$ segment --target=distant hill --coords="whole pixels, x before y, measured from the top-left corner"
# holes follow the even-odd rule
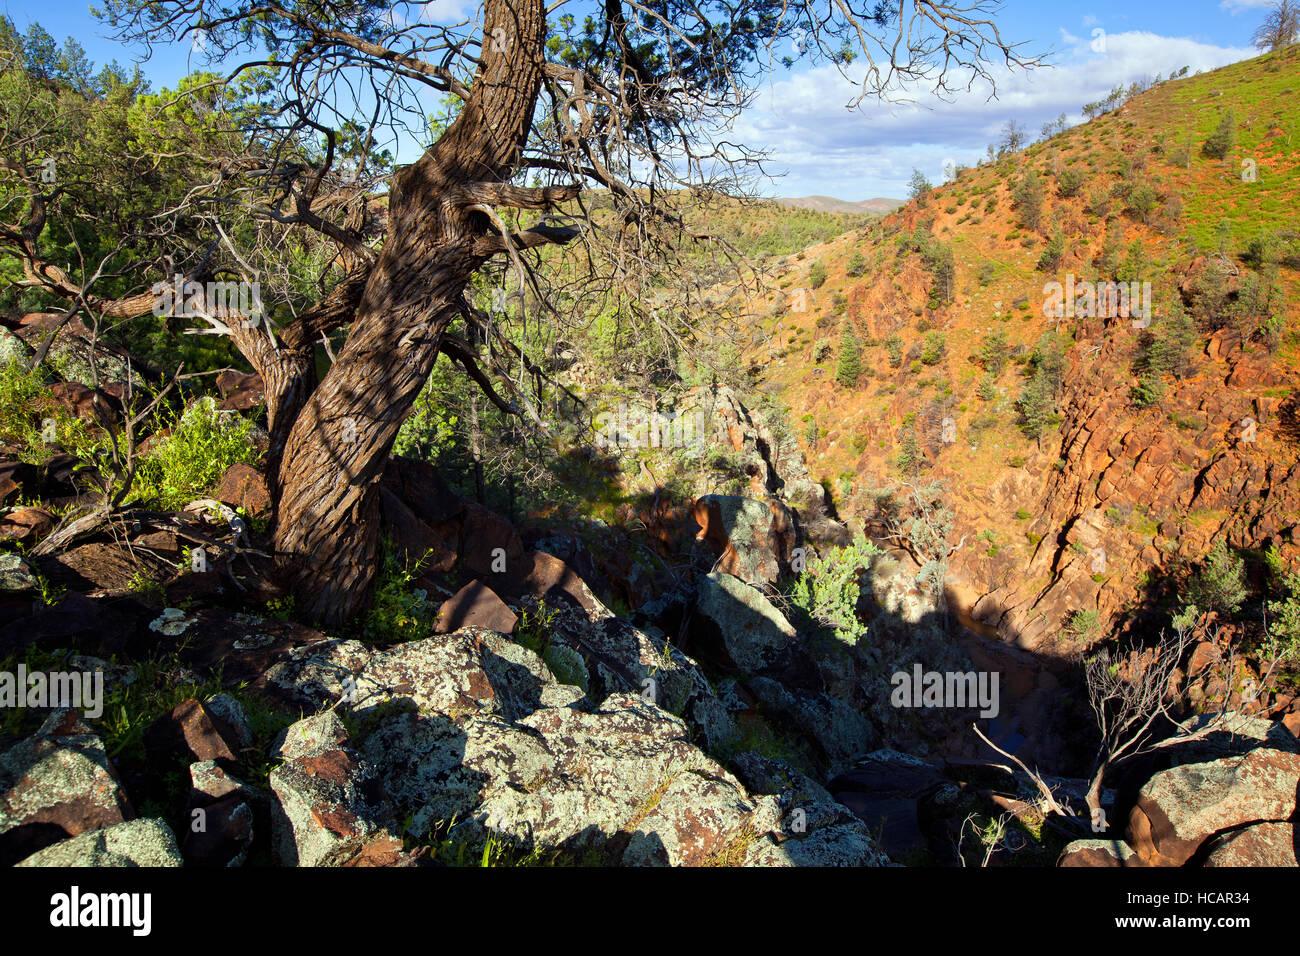
[[[853,202],[838,199],[826,196],[815,195],[801,198],[777,198],[775,202],[787,207],[836,213],[855,214],[887,214],[904,205],[904,200],[885,198],[874,198]]]

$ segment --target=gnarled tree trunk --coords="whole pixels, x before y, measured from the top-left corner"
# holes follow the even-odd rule
[[[482,63],[469,98],[453,125],[420,160],[394,175],[389,202],[388,235],[356,306],[348,339],[320,384],[294,409],[306,372],[289,372],[277,386],[282,404],[271,427],[274,434],[289,425],[277,475],[279,491],[275,544],[302,613],[334,625],[356,613],[367,599],[378,561],[378,500],[376,487],[399,429],[432,371],[441,335],[461,307],[463,291],[477,269],[504,246],[479,204],[509,179],[527,136],[542,80],[545,19],[542,0],[488,0]],[[576,190],[538,190],[548,194],[540,205],[571,196]]]

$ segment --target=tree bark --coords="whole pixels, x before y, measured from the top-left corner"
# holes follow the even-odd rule
[[[278,470],[277,551],[302,613],[333,627],[355,614],[367,602],[379,556],[377,484],[398,431],[432,370],[443,331],[457,312],[470,277],[495,250],[489,218],[475,209],[475,183],[504,184],[511,176],[526,138],[542,80],[545,17],[542,0],[487,0],[482,60],[469,98],[455,122],[423,157],[394,176],[389,201],[389,230],[382,252],[366,279],[347,340],[332,367],[292,418]],[[283,416],[293,405],[304,378],[291,373],[285,382],[275,384]]]
[[[476,503],[485,504],[486,498],[486,492],[483,462],[483,449],[482,434],[478,409],[478,395],[472,394],[470,398],[470,449],[472,461],[472,474],[474,485]]]

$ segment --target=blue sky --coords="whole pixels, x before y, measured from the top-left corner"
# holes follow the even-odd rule
[[[974,164],[1008,118],[1013,118],[1035,136],[1043,124],[1064,112],[1074,122],[1082,121],[1081,105],[1104,95],[1111,87],[1190,65],[1192,71],[1208,70],[1255,55],[1249,39],[1270,0],[1161,0],[1155,2],[1007,0],[995,16],[1004,38],[1028,41],[1027,50],[1051,52],[1052,68],[1000,78],[998,100],[986,101],[988,90],[980,88],[949,103],[922,96],[911,106],[865,101],[856,111],[844,109],[854,88],[833,69],[797,62],[789,71],[778,64],[766,78],[752,106],[738,118],[730,136],[771,151],[770,171],[786,175],[757,185],[762,194],[774,196],[828,195],[847,200],[903,195],[913,167],[919,168],[933,181],[940,181],[945,161]],[[145,52],[110,41],[84,0],[3,0],[3,9],[22,30],[35,19],[60,41],[70,35],[77,38],[97,65],[115,58],[124,65],[143,58]],[[158,48],[141,65],[156,87],[173,86],[193,62],[189,44]],[[473,0],[431,0],[431,19],[452,23],[473,10]]]

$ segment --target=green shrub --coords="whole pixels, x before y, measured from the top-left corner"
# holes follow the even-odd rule
[[[1188,595],[1191,602],[1201,609],[1221,611],[1231,615],[1239,610],[1247,595],[1244,559],[1231,553],[1225,543],[1221,540],[1214,545],[1188,583]]]
[[[1064,198],[1068,198],[1078,195],[1084,183],[1084,176],[1083,171],[1067,168],[1057,176],[1057,186],[1059,195]]]
[[[1135,187],[1129,194],[1127,202],[1127,208],[1140,222],[1145,223],[1149,222],[1151,214],[1159,198],[1155,190],[1150,186],[1144,183]]]
[[[1025,173],[1013,192],[1013,198],[1020,216],[1021,223],[1026,229],[1037,231],[1041,222],[1042,210],[1044,198],[1044,190],[1040,179],[1035,171],[1031,169]]]
[[[1300,574],[1282,571],[1280,555],[1275,544],[1264,555],[1270,570],[1270,575],[1280,596],[1279,600],[1266,602],[1265,618],[1267,626],[1267,656],[1269,660],[1281,658],[1300,665]]]
[[[890,365],[895,368],[900,368],[903,360],[903,345],[901,337],[895,333],[890,335],[886,341],[886,347],[889,357]]]
[[[956,274],[954,254],[951,244],[935,240],[926,244],[920,249],[924,265],[933,277],[934,281],[931,291],[931,307],[936,308],[941,304],[950,304],[953,298]]]
[[[856,608],[860,593],[859,578],[869,568],[873,557],[882,552],[859,532],[851,546],[836,548],[825,557],[812,557],[791,588],[790,598],[805,626],[811,625],[848,644],[855,644],[869,630],[857,617]]]
[[[1233,111],[1230,107],[1222,116],[1218,125],[1205,142],[1202,149],[1203,154],[1210,158],[1221,160],[1225,158],[1235,143],[1235,120]]]
[[[851,325],[846,325],[841,341],[840,350],[836,379],[844,388],[852,388],[857,382],[861,371],[859,343]]]
[[[900,473],[905,477],[914,477],[920,469],[922,461],[922,455],[919,443],[913,429],[909,427],[906,431],[902,439],[899,453],[897,457],[897,466]]]
[[[1048,332],[1041,336],[1029,360],[1029,364],[1032,368],[1032,376],[1022,389],[1015,403],[1020,415],[1019,427],[1028,438],[1038,439],[1048,427],[1058,424],[1060,419],[1056,411],[1055,397],[1063,379],[1064,359],[1064,349],[1060,341],[1054,333]]]
[[[825,266],[820,260],[816,260],[811,265],[809,270],[808,279],[810,287],[815,290],[821,287],[825,282],[827,278],[827,272]]]
[[[386,539],[382,545],[383,562],[377,578],[371,604],[363,619],[362,632],[370,640],[405,641],[421,639],[429,636],[437,616],[437,607],[428,603],[424,591],[411,587],[420,574],[428,555],[413,564],[404,565],[398,560],[396,549]]]
[[[1128,252],[1120,266],[1118,276],[1119,280],[1123,282],[1140,282],[1146,280],[1150,269],[1149,261],[1146,256],[1145,248],[1140,238],[1135,238],[1129,247]]]
[[[1066,240],[1062,229],[1059,226],[1053,235],[1046,244],[1037,264],[1037,270],[1051,272],[1058,268],[1066,253]]]
[[[19,459],[30,464],[39,464],[51,457],[52,451],[62,449],[89,463],[95,463],[108,449],[102,432],[88,423],[69,414],[66,409],[55,401],[39,371],[29,371],[16,358],[0,369],[0,445],[9,445],[17,449]]]
[[[918,205],[924,205],[927,196],[933,188],[931,184],[920,170],[914,168],[912,176],[909,182],[908,192],[910,198],[918,202]]]
[[[1147,373],[1140,376],[1137,382],[1131,390],[1130,397],[1134,404],[1143,408],[1157,404],[1163,400],[1166,390],[1162,379],[1156,374]]]
[[[1116,221],[1112,221],[1105,234],[1100,252],[1095,261],[1103,276],[1108,280],[1113,280],[1117,278],[1121,267],[1123,243],[1123,227]]]
[[[926,334],[924,348],[921,358],[922,363],[926,365],[937,365],[942,359],[946,353],[946,337],[942,331],[933,331]]]
[[[1168,307],[1166,317],[1157,327],[1144,331],[1139,340],[1138,350],[1134,363],[1134,370],[1140,375],[1160,376],[1166,374],[1173,374],[1180,378],[1184,377],[1191,368],[1190,349],[1196,338],[1196,330],[1190,318],[1179,300],[1175,299]]]
[[[214,484],[230,466],[238,463],[255,464],[259,457],[251,440],[252,423],[232,413],[219,412],[212,397],[205,397],[188,407],[172,427],[170,432],[140,461],[132,491],[135,500],[151,503],[164,509],[176,509],[195,499]]]
[[[1111,207],[1111,200],[1109,194],[1103,189],[1098,189],[1090,192],[1089,198],[1087,202],[1087,208],[1090,213],[1100,219],[1102,219],[1109,215]]]
[[[1070,615],[1065,628],[1066,635],[1073,640],[1090,643],[1099,636],[1101,626],[1099,613],[1095,610],[1077,610]]]

